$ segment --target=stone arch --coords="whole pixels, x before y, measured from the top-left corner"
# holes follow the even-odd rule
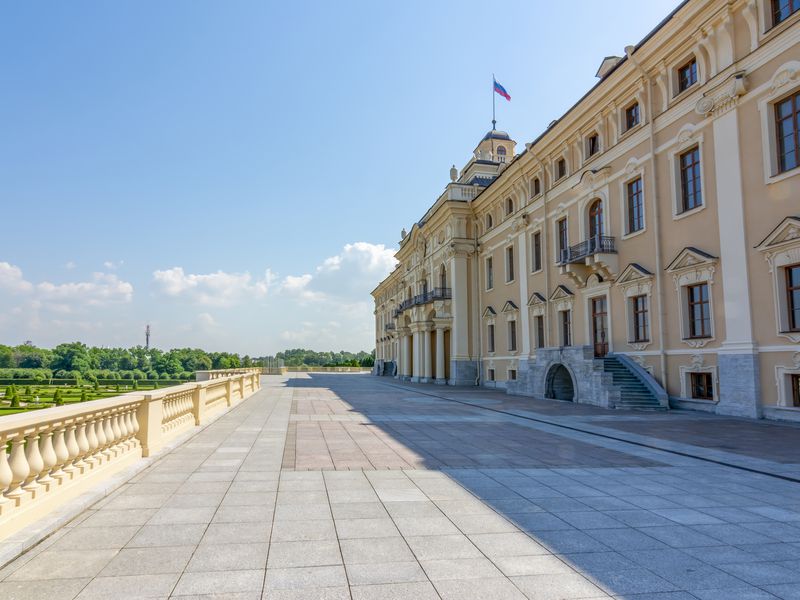
[[[545,397],[551,399],[563,400],[576,402],[576,388],[574,379],[569,369],[563,363],[554,363],[547,371],[545,386]]]

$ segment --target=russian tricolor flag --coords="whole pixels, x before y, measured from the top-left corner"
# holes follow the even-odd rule
[[[494,92],[495,92],[503,97],[510,102],[511,97],[508,93],[504,87],[495,80],[494,81]]]

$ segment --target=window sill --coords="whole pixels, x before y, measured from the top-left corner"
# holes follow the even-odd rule
[[[510,285],[515,283],[517,281],[514,279],[508,281],[507,282],[506,280],[505,285]]]
[[[643,234],[646,233],[647,229],[646,227],[642,227],[644,228],[626,234],[620,237],[620,240],[624,241],[625,240],[631,239]]]
[[[680,220],[688,217],[698,213],[705,209],[707,205],[704,203],[699,206],[682,212],[673,214],[673,220]]]
[[[647,344],[651,343],[651,339],[646,339],[642,340],[629,340],[627,343],[631,345],[636,344]]]
[[[643,126],[643,122],[640,122],[633,126],[625,130],[621,133],[619,137],[619,141],[621,141],[634,132],[638,130]]]
[[[709,335],[707,336],[695,336],[682,338],[682,341],[686,342],[704,340],[709,340],[713,339],[713,336]]]
[[[785,180],[795,176],[800,175],[800,166],[794,168],[772,176],[766,178],[765,183],[766,185],[770,185],[781,182]]]
[[[698,80],[684,89],[679,91],[673,96],[671,100],[671,104],[679,101],[696,89],[700,86],[700,81]]]
[[[530,275],[533,275],[538,274],[543,272],[543,269],[541,268],[534,270],[530,272]]]

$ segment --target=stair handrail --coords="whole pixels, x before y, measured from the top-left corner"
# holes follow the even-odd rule
[[[615,358],[621,362],[654,396],[662,407],[669,409],[669,397],[667,392],[649,372],[626,354],[611,353],[606,356]]]

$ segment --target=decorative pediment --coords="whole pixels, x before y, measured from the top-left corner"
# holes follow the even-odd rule
[[[622,286],[639,282],[645,280],[652,280],[653,274],[637,263],[629,263],[617,279],[616,283]]]
[[[574,187],[576,190],[588,192],[592,191],[605,184],[607,178],[611,171],[610,164],[598,169],[588,169],[583,172],[579,180]]]
[[[482,316],[484,317],[482,318],[491,318],[495,316],[497,314],[495,310],[491,306],[487,306],[483,312]]]
[[[550,298],[551,301],[556,301],[566,299],[570,299],[574,297],[574,295],[566,286],[559,284],[551,295]]]
[[[792,216],[788,216],[782,220],[780,224],[771,231],[770,233],[756,248],[762,251],[772,251],[791,244],[800,244],[800,217]]]
[[[681,251],[671,263],[667,266],[666,271],[670,273],[676,273],[688,269],[695,269],[702,266],[710,266],[715,265],[718,258],[694,247],[686,247]]]
[[[502,309],[502,313],[516,312],[519,310],[515,303],[510,300],[507,300]]]
[[[533,306],[544,305],[547,301],[545,297],[541,294],[535,291],[530,297],[528,301],[528,305]]]

